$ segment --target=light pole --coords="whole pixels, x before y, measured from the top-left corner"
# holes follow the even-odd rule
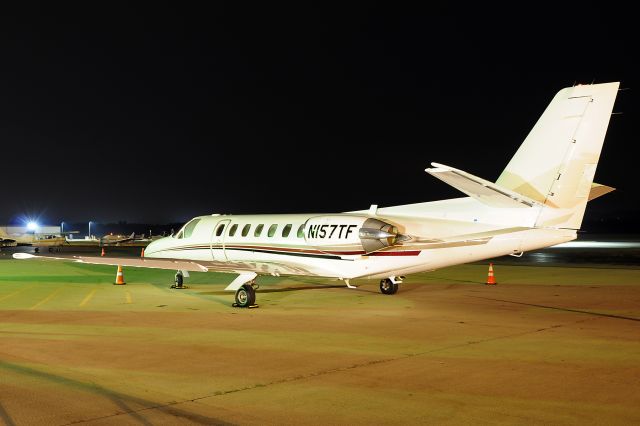
[[[65,233],[64,232],[64,223],[62,220],[60,230],[61,234]]]
[[[89,221],[89,239],[91,239],[91,227],[92,221]]]

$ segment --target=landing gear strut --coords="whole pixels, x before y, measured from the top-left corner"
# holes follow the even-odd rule
[[[175,275],[174,283],[170,288],[180,289],[184,289],[188,287],[183,285],[184,279],[184,275],[182,271],[178,270]]]
[[[254,306],[256,297],[255,290],[253,286],[250,283],[242,285],[236,292],[235,295],[235,305],[242,308]]]
[[[387,278],[380,281],[380,290],[383,294],[390,295],[395,294],[398,290],[398,284],[394,282],[391,279]]]

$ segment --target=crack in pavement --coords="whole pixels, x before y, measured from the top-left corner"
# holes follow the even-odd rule
[[[598,312],[589,311],[567,308],[558,307],[536,304],[508,300],[489,298],[478,296],[466,296],[475,298],[502,302],[522,305],[542,308],[576,313],[581,313],[589,315],[619,319],[640,322],[640,318],[630,317],[619,315],[602,313]]]
[[[509,338],[522,336],[541,332],[565,326],[565,325],[583,322],[586,320],[580,320],[565,324],[558,324],[533,330],[530,330],[478,340],[474,340],[466,342],[428,350],[420,352],[406,354],[396,357],[373,360],[341,367],[318,371],[306,374],[297,375],[275,380],[265,383],[260,383],[239,388],[223,391],[218,391],[212,394],[186,400],[183,402],[193,402],[204,399],[219,396],[255,389],[296,381],[317,377],[334,373],[342,372],[364,367],[397,361],[462,347],[474,345]]]

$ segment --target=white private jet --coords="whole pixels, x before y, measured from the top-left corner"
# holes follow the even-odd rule
[[[239,274],[225,289],[235,292],[236,306],[247,307],[255,304],[255,279],[260,274],[317,276],[343,280],[351,288],[349,281],[358,278],[380,279],[380,291],[385,294],[395,294],[405,275],[506,255],[514,255],[574,240],[583,218],[587,202],[614,189],[609,187],[592,183],[619,85],[615,83],[580,85],[562,89],[556,95],[495,183],[451,167],[435,163],[425,171],[464,193],[468,197],[382,208],[374,205],[368,210],[329,214],[243,215],[207,215],[194,218],[174,235],[157,240],[148,245],[143,259],[77,257],[78,262],[159,268],[183,271],[216,271]],[[16,253],[19,258],[34,257]]]

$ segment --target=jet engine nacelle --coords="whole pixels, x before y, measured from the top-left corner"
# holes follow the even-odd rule
[[[375,218],[363,216],[348,216],[344,215],[334,216],[327,215],[310,218],[305,224],[305,239],[308,244],[322,251],[338,254],[348,254],[352,252],[364,252],[365,254],[380,250],[394,245],[398,238],[398,231],[395,226]]]

